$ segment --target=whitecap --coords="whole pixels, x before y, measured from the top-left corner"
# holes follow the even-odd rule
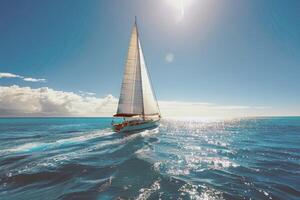
[[[137,200],[145,200],[149,198],[151,194],[160,189],[160,183],[158,179],[157,181],[156,181],[148,188],[142,188],[139,190],[140,194],[139,195],[136,199]]]
[[[188,196],[190,199],[195,200],[224,200],[222,193],[222,192],[216,190],[211,188],[208,188],[207,186],[197,185],[196,185],[189,183],[185,184],[177,191],[181,192],[181,196]]]

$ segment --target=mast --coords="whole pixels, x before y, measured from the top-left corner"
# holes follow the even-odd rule
[[[135,23],[137,35],[136,40],[137,38],[138,54],[138,59],[139,67],[141,63],[140,62],[140,52],[139,37],[139,33],[137,23],[137,18],[135,15]],[[143,92],[143,88],[142,90],[142,115],[143,119],[145,119],[145,115],[144,102],[143,95],[144,97]],[[142,75],[142,71],[140,69],[141,82],[143,83]]]

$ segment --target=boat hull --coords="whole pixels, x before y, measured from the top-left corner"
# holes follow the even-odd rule
[[[158,120],[156,121],[150,121],[135,125],[129,125],[125,126],[118,130],[117,130],[115,126],[113,126],[113,129],[117,132],[134,132],[143,130],[147,129],[151,129],[155,128],[159,126],[159,122]]]

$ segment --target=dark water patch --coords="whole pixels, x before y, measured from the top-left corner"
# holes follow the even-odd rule
[[[7,187],[11,187],[12,188],[16,187],[27,186],[31,184],[39,183],[44,184],[45,182],[48,183],[52,183],[65,181],[66,179],[70,178],[70,174],[66,173],[55,172],[51,172],[47,171],[49,172],[42,172],[31,174],[24,174],[12,175],[8,175],[8,177],[2,178],[1,184],[2,183],[6,183]]]
[[[42,135],[35,135],[29,136],[31,135],[21,137],[19,136],[13,136],[11,135],[15,133],[11,133],[10,135],[5,137],[6,136],[2,137],[4,141],[5,140],[11,141],[14,140],[24,140],[33,139],[37,139],[43,137]]]
[[[283,195],[284,194],[287,194],[295,199],[299,199],[300,197],[300,187],[298,187],[298,189],[295,188],[291,186],[282,184],[280,183],[276,184],[272,184],[271,187],[281,191]]]
[[[43,183],[45,182],[49,184],[53,184],[66,181],[67,180],[78,175],[81,175],[87,172],[95,169],[89,166],[70,164],[69,164],[55,170],[48,171],[44,171],[33,173],[25,173],[13,175],[14,174],[9,173],[4,177],[1,178],[1,182],[7,183],[8,187],[15,187],[26,186],[32,184],[39,183]]]
[[[0,160],[0,166],[2,166],[12,164],[16,162],[21,161],[21,160],[26,158],[30,156],[31,155],[18,155],[16,156],[8,156],[1,159]]]
[[[80,130],[68,130],[60,132],[60,134],[64,134],[73,133],[78,133],[83,131]]]

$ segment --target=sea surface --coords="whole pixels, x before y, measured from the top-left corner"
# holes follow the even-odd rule
[[[232,200],[237,199],[276,199],[293,200],[300,199],[300,117],[273,117],[271,118],[254,118],[223,120],[209,119],[163,119],[160,126],[156,129],[144,131],[130,135],[114,133],[110,128],[111,118],[0,118],[0,200],[69,199],[201,199],[205,200],[224,199]]]

